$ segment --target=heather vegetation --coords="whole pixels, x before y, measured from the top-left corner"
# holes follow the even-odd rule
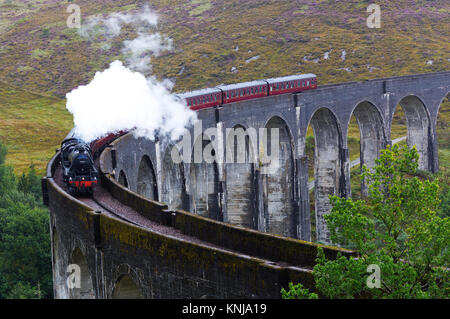
[[[83,20],[98,14],[135,10],[147,3],[160,14],[159,30],[173,39],[174,49],[153,60],[155,76],[176,80],[175,90],[179,91],[261,78],[311,72],[316,73],[320,84],[447,70],[450,65],[448,58],[450,18],[448,4],[446,0],[421,1],[403,0],[393,1],[383,0],[377,1],[382,10],[382,28],[370,29],[366,27],[367,7],[371,2],[362,0],[342,1],[323,0],[319,1],[257,0],[202,0],[190,1],[168,0],[143,1],[123,0],[92,1],[88,0],[62,1],[51,0],[35,1],[0,0],[0,70],[0,79],[15,86],[38,92],[50,93],[62,97],[74,87],[88,82],[96,71],[104,69],[110,62],[121,56],[121,44],[124,39],[133,37],[133,31],[129,30],[111,40],[101,37],[90,39],[81,37],[77,30],[66,27],[68,3],[75,3],[80,6]]]
[[[381,77],[448,70],[450,65],[447,54],[450,49],[448,39],[450,20],[447,2],[443,0],[429,1],[378,1],[382,10],[382,28],[369,30],[366,25],[368,1],[313,1],[261,0],[239,1],[207,0],[185,1],[169,0],[141,1],[121,0],[91,1],[87,0],[67,1],[0,0],[0,138],[9,148],[7,163],[13,165],[18,173],[25,172],[30,161],[34,163],[38,172],[42,173],[46,162],[64,135],[72,126],[70,115],[64,110],[65,94],[79,85],[88,83],[96,71],[104,70],[113,60],[124,57],[121,52],[123,40],[135,37],[134,31],[125,28],[121,34],[111,39],[101,36],[90,38],[82,37],[77,29],[68,29],[66,22],[69,15],[65,9],[73,2],[80,6],[83,22],[96,15],[105,15],[109,13],[135,11],[148,3],[160,16],[159,31],[173,39],[174,49],[152,60],[153,74],[159,78],[169,78],[175,82],[174,92],[262,78],[310,72],[317,74],[320,84],[362,80]],[[355,122],[350,132],[349,146],[354,158],[359,156],[359,132]],[[396,138],[397,127],[402,127],[394,125],[392,135]],[[448,123],[448,113],[440,121]],[[39,97],[29,92],[39,92]]]

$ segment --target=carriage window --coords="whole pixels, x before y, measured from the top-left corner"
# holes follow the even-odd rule
[[[286,88],[289,89],[290,88],[290,84],[289,81],[286,85]]]
[[[308,79],[307,84],[308,87],[310,83]]]
[[[240,96],[243,96],[244,95],[244,91],[242,88],[240,91]]]

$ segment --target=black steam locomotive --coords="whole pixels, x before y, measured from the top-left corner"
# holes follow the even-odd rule
[[[71,194],[79,194],[84,193],[89,195],[93,193],[93,188],[98,182],[98,172],[93,162],[91,149],[89,145],[80,139],[75,137],[72,131],[71,131],[61,144],[61,164],[64,182],[67,186]]]

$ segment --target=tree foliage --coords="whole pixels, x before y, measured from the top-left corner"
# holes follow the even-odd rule
[[[450,235],[450,221],[444,214],[436,214],[440,209],[439,180],[422,180],[416,176],[419,156],[415,147],[411,149],[400,149],[397,145],[382,151],[374,169],[364,167],[360,178],[365,178],[369,185],[368,197],[362,201],[331,196],[330,200],[333,207],[330,214],[325,217],[333,243],[358,251],[358,258],[341,256],[334,260],[327,260],[322,251],[319,252],[314,272],[316,287],[322,296],[332,298],[449,298],[449,274],[448,270],[450,258],[448,247]],[[372,264],[380,268],[379,287],[373,287],[377,280],[367,271]]]
[[[16,179],[12,168],[5,165],[6,148],[0,144],[0,298],[39,298],[52,296],[52,281],[49,224],[48,210],[41,204],[40,181],[32,165],[28,173]]]

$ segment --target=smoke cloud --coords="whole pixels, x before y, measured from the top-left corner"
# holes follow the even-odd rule
[[[114,13],[105,18],[97,17],[90,19],[86,25],[81,28],[80,34],[91,39],[102,35],[109,39],[119,35],[124,25],[131,25],[136,28],[137,38],[124,41],[122,51],[126,57],[125,64],[118,60],[111,63],[108,69],[96,73],[92,81],[87,85],[78,87],[66,95],[67,101],[66,107],[74,117],[75,135],[88,142],[112,132],[123,130],[133,130],[136,137],[143,137],[154,140],[156,134],[162,137],[167,137],[174,141],[181,137],[187,127],[193,124],[196,119],[196,113],[187,108],[185,104],[170,92],[173,84],[170,80],[158,81],[152,76],[146,78],[141,72],[151,72],[151,57],[159,55],[163,51],[172,49],[172,40],[156,32],[148,33],[156,29],[158,18],[147,6],[142,12],[132,14]]]
[[[196,113],[189,109],[180,101],[161,83],[156,82],[152,79],[146,79],[140,72],[134,72],[127,68],[119,61],[114,61],[106,71],[96,73],[93,80],[87,86],[81,86],[67,94],[67,108],[74,116],[75,134],[87,142],[111,132],[116,132],[120,130],[129,130],[134,129],[134,134],[138,137],[145,137],[153,140],[156,133],[177,140],[184,132],[185,127],[191,125],[196,118]]]

